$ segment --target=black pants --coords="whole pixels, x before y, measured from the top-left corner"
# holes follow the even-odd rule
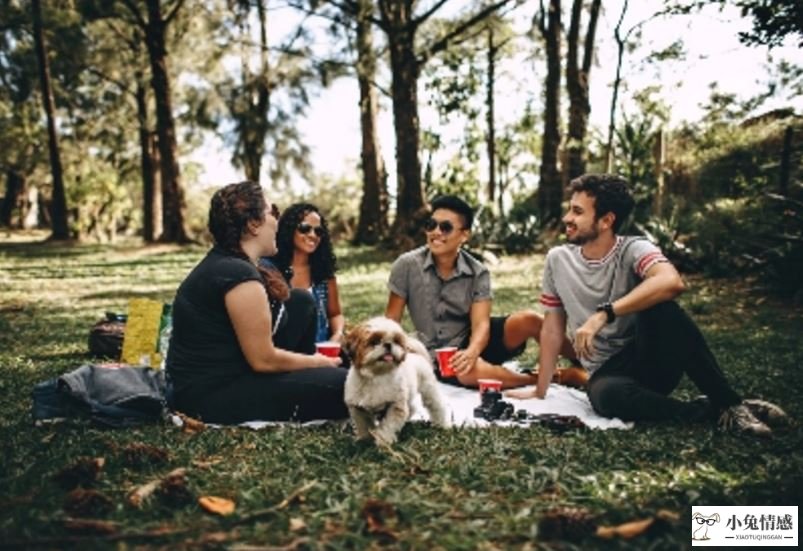
[[[741,402],[740,396],[731,388],[699,329],[687,314],[673,301],[658,304],[637,314],[635,340],[595,371],[588,384],[588,395],[592,405],[599,414],[631,421],[700,420],[716,412]],[[684,402],[668,396],[677,387],[684,372],[710,401],[710,405],[693,402]]]
[[[207,423],[234,424],[250,420],[283,421],[291,420],[301,422],[318,419],[342,419],[349,416],[343,398],[347,370],[339,368],[312,368],[296,371],[280,373],[246,373],[229,384],[214,390],[205,396],[197,415]],[[302,353],[310,354],[315,352],[315,337],[317,324],[316,307],[311,294],[305,290],[293,289],[290,298],[285,303],[284,319],[274,336],[274,343],[277,347]]]

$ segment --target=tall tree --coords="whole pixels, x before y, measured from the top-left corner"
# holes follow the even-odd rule
[[[567,140],[567,163],[564,171],[567,181],[585,173],[585,155],[587,147],[586,139],[588,120],[590,109],[589,97],[590,73],[593,57],[596,27],[602,0],[593,0],[590,6],[583,51],[582,64],[578,59],[582,8],[584,4],[583,0],[573,0],[567,43],[566,83],[570,103],[569,108]]]
[[[137,25],[143,31],[151,68],[151,81],[156,107],[157,128],[163,203],[163,232],[161,240],[165,242],[185,243],[191,241],[186,227],[186,203],[178,160],[178,152],[174,117],[172,107],[171,87],[167,64],[166,34],[170,24],[184,4],[184,0],[175,0],[165,4],[166,9],[163,15],[162,0],[145,0],[146,13],[142,13],[140,3],[133,0],[122,0]]]
[[[416,0],[378,0],[380,19],[374,22],[386,33],[389,47],[392,78],[391,90],[396,141],[397,187],[396,215],[391,231],[398,244],[406,244],[416,239],[425,210],[419,154],[420,140],[420,127],[418,113],[418,79],[423,65],[436,54],[445,49],[469,29],[510,2],[512,0],[498,0],[480,7],[472,14],[455,23],[444,35],[422,46],[416,47],[417,34],[423,23],[430,19],[449,0],[437,0],[423,13],[415,15]]]
[[[363,187],[358,224],[353,243],[358,244],[373,244],[385,237],[388,230],[388,212],[389,202],[387,190],[387,178],[377,130],[378,94],[374,81],[376,77],[376,53],[374,49],[371,19],[374,13],[373,0],[358,0],[358,10],[356,18],[357,73],[360,96],[361,164],[363,176]]]
[[[561,0],[549,0],[549,8],[544,7],[543,0],[540,0],[540,6],[534,21],[544,40],[546,49],[547,74],[545,79],[544,108],[544,124],[539,184],[537,195],[537,203],[541,226],[546,227],[556,223],[560,218],[563,193],[562,179],[558,163],[558,155],[561,138],[559,119],[560,107],[561,61]]]
[[[67,217],[67,208],[63,176],[55,117],[55,104],[51,84],[49,62],[43,28],[41,4],[40,0],[33,0],[31,4],[34,36],[39,68],[40,82],[43,104],[46,114],[47,121],[48,139],[53,190],[51,208],[52,233],[51,238],[63,240],[70,238]]]
[[[243,168],[247,179],[260,182],[262,163],[266,150],[266,138],[270,128],[269,118],[271,87],[271,75],[269,59],[266,0],[257,0],[253,3],[249,0],[236,0],[235,5],[235,17],[244,45],[241,51],[241,85],[230,87],[226,102],[235,124],[236,144],[232,160],[235,165]],[[249,20],[253,8],[256,13],[259,26],[258,65],[255,71],[251,69],[252,50],[249,46],[251,41]]]

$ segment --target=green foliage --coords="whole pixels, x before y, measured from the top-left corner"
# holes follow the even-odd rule
[[[794,503],[803,492],[802,432],[799,427],[779,431],[772,440],[758,440],[719,432],[707,425],[640,425],[629,431],[586,431],[557,436],[540,428],[436,429],[419,423],[406,426],[392,454],[354,441],[348,428],[332,425],[320,428],[214,429],[190,435],[169,424],[126,430],[102,430],[77,422],[34,428],[29,417],[33,384],[58,375],[86,361],[86,337],[91,324],[107,310],[124,311],[129,296],[171,301],[178,283],[206,251],[200,248],[100,246],[5,243],[0,245],[0,389],[7,398],[0,402],[0,497],[0,539],[5,547],[98,549],[140,547],[150,548],[299,547],[314,549],[518,549],[522,548],[601,549],[676,549],[688,547],[690,506],[703,504]],[[738,280],[710,282],[697,279],[685,300],[733,383],[745,394],[777,401],[799,420],[803,414],[803,353],[799,339],[803,326],[800,312],[773,300],[749,294]],[[114,522],[121,534],[150,533],[150,537],[112,541],[73,533],[65,527],[67,493],[53,477],[81,457],[105,457],[106,463],[93,488],[108,497],[113,506],[83,515]],[[647,517],[664,508],[678,513],[681,519],[665,532],[624,540],[539,541],[537,525],[548,510],[560,506],[588,508],[600,524],[611,525]],[[351,323],[379,313],[384,308],[391,257],[383,249],[337,249],[342,269],[338,276],[344,310]],[[507,258],[493,267],[494,314],[508,313],[536,303],[543,256]],[[232,518],[206,515],[193,500],[176,503],[155,494],[140,510],[127,504],[128,491],[181,467],[188,468],[188,486],[195,496],[216,495],[233,499],[238,506]],[[166,461],[131,462],[125,450],[133,444],[149,444],[167,453]],[[372,527],[364,509],[372,500],[388,506],[383,525]],[[272,507],[309,483],[301,499],[294,499],[257,518],[247,516]],[[688,399],[698,392],[685,382],[677,394]],[[530,344],[525,361],[532,361],[534,346]]]
[[[711,5],[733,5],[740,10],[743,17],[752,17],[753,29],[739,33],[739,40],[748,45],[773,47],[782,45],[787,38],[797,41],[799,45],[803,45],[803,27],[801,23],[803,19],[803,5],[797,0],[665,0],[670,13],[689,13]]]
[[[530,194],[521,194],[514,198],[514,204],[507,214],[501,216],[494,214],[493,210],[487,206],[482,207],[478,213],[471,244],[478,249],[499,247],[503,251],[510,254],[519,254],[532,251],[539,246],[539,239],[541,232],[536,205],[530,199]]]
[[[278,194],[277,199],[280,208],[296,202],[308,202],[317,206],[325,216],[331,233],[337,238],[349,242],[353,237],[357,226],[362,186],[362,182],[358,180],[356,174],[352,177],[341,176],[337,179],[325,174],[315,176],[308,190],[301,190],[295,189]]]

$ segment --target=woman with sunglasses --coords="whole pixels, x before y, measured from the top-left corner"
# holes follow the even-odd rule
[[[335,275],[337,267],[326,220],[317,207],[309,203],[296,203],[287,208],[279,219],[277,238],[278,253],[269,261],[282,272],[292,288],[308,290],[314,298],[317,309],[317,321],[316,342],[331,341],[339,342],[342,338],[345,322],[340,306],[338,287]]]
[[[252,420],[282,421],[286,420],[341,419],[348,415],[342,399],[346,372],[338,367],[340,360],[315,353],[315,305],[308,293],[290,289],[279,272],[259,266],[259,258],[275,254],[279,212],[276,206],[266,200],[263,189],[256,183],[248,181],[225,186],[212,196],[208,226],[215,245],[179,286],[173,305],[173,330],[166,363],[168,375],[173,388],[172,408],[207,422],[231,424]]]

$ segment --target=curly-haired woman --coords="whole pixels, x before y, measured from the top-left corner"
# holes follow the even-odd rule
[[[173,405],[175,409],[208,422],[229,424],[252,420],[287,420],[336,419],[348,417],[343,402],[343,389],[346,372],[338,367],[340,360],[315,353],[315,305],[308,292],[289,289],[280,273],[259,266],[259,258],[275,254],[279,210],[265,198],[264,191],[258,184],[247,181],[225,186],[212,196],[208,223],[215,245],[179,286],[173,305],[173,329],[166,365],[173,388]]]
[[[292,288],[308,290],[314,298],[317,308],[317,321],[316,342],[341,340],[345,323],[341,309],[336,277],[337,263],[325,218],[315,205],[308,203],[296,203],[287,208],[279,219],[277,238],[278,252],[269,261],[282,272]],[[263,266],[269,265],[263,261]]]

